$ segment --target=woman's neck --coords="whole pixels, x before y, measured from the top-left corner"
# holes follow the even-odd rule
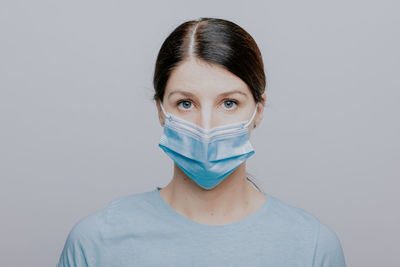
[[[174,163],[174,173],[173,178],[169,184],[159,191],[164,200],[175,210],[182,215],[198,223],[210,225],[222,225],[232,223],[248,216],[261,207],[265,200],[266,196],[253,187],[247,179],[246,174],[246,161],[237,168],[219,184],[214,189],[208,190],[204,189],[199,186],[190,178]]]

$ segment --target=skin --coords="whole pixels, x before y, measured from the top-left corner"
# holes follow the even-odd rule
[[[190,58],[179,65],[171,74],[166,87],[163,100],[163,105],[166,112],[180,117],[188,121],[192,122],[205,129],[210,129],[214,127],[250,119],[256,104],[249,88],[241,79],[219,65],[206,63],[197,59]],[[253,187],[246,178],[246,162],[243,162],[239,167],[214,188],[210,190],[203,189],[191,179],[174,163],[173,177],[169,184],[159,191],[161,196],[176,212],[197,223],[209,225],[223,225],[233,223],[250,215],[258,210],[266,200],[266,196]],[[258,103],[257,112],[253,121],[248,127],[250,136],[254,129],[252,124],[260,125],[266,98],[265,92],[262,96],[262,103]],[[160,106],[159,100],[156,100],[160,124],[163,126],[165,118]],[[220,94],[236,90],[242,93],[230,93],[226,95]]]

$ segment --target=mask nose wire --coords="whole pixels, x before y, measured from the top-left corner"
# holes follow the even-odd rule
[[[251,119],[242,127],[248,127],[248,125],[250,125],[254,118],[255,117],[258,105],[258,103],[256,103],[255,109],[251,117]]]

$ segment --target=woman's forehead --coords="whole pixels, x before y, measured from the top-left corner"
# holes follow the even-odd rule
[[[180,64],[177,68],[172,71],[167,83],[165,91],[166,95],[181,93],[179,94],[206,95],[215,96],[229,92],[235,91],[237,93],[246,95],[251,94],[246,83],[238,77],[222,67],[214,64],[198,63],[200,62],[192,60],[190,61],[186,61]]]

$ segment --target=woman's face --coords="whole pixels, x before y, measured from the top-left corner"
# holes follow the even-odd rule
[[[197,125],[207,130],[219,126],[233,123],[250,119],[256,107],[252,93],[245,83],[239,78],[222,67],[215,64],[211,65],[198,60],[191,60],[185,61],[172,72],[167,83],[163,99],[163,104],[165,111]],[[249,130],[253,129],[254,122],[258,126],[262,119],[263,105],[265,102],[265,92],[263,95],[263,103],[258,105],[257,112],[252,123],[249,126]],[[157,101],[158,112],[161,125],[164,125],[164,116],[159,105],[159,101]]]

